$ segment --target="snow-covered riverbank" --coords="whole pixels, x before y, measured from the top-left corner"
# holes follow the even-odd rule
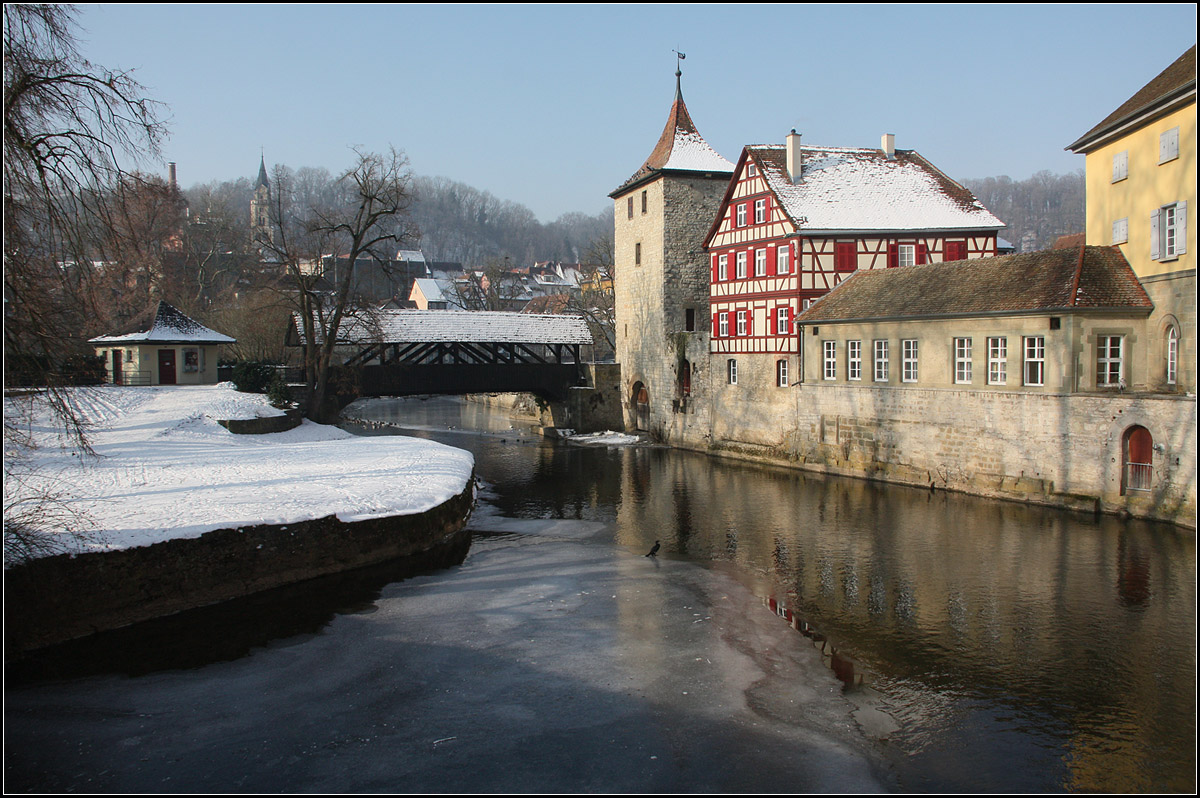
[[[280,415],[262,395],[237,393],[228,383],[213,386],[103,387],[79,389],[73,394],[95,455],[82,455],[67,445],[37,396],[5,398],[5,423],[16,422],[28,431],[33,448],[11,448],[6,436],[6,478],[4,507],[40,492],[53,495],[60,507],[83,518],[93,542],[73,546],[90,550],[132,548],[174,538],[199,536],[211,530],[255,524],[288,524],[335,514],[342,522],[422,512],[459,495],[472,477],[473,455],[435,442],[404,437],[359,438],[337,428],[305,422],[292,431],[263,435],[233,435],[216,421]]]

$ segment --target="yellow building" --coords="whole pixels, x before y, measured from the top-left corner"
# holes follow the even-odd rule
[[[1159,75],[1067,149],[1086,155],[1086,241],[1088,245],[1115,245],[1123,252],[1156,307],[1148,322],[1149,388],[1160,391],[1194,393],[1196,389],[1196,310],[1195,225],[1187,225],[1188,210],[1195,207],[1197,188],[1196,137],[1196,47],[1192,47]]]

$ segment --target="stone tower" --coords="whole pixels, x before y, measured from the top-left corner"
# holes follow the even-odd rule
[[[251,240],[257,243],[274,242],[273,231],[270,221],[270,187],[265,166],[265,155],[260,160],[260,167],[250,205],[251,221]]]
[[[627,429],[645,430],[659,439],[685,445],[708,421],[696,417],[696,409],[708,407],[701,399],[707,375],[709,326],[709,267],[702,247],[735,167],[707,144],[692,121],[684,102],[677,68],[675,96],[661,137],[640,169],[609,196],[614,200],[614,244],[617,359],[620,365]]]

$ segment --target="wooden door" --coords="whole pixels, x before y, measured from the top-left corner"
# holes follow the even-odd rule
[[[117,349],[113,349],[111,353],[112,383],[116,385],[123,385],[123,350]]]
[[[176,351],[172,349],[162,349],[158,351],[158,362],[159,384],[164,385],[173,385],[177,383],[176,374]]]

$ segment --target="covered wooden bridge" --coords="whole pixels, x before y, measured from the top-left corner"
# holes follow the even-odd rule
[[[578,316],[472,311],[375,310],[346,319],[339,331],[336,362],[340,363],[337,383],[351,383],[357,396],[391,396],[507,392],[530,392],[549,400],[565,400],[569,388],[581,383],[581,348],[593,342],[585,320]],[[300,347],[305,342],[300,319],[294,315],[288,337],[288,344]]]

